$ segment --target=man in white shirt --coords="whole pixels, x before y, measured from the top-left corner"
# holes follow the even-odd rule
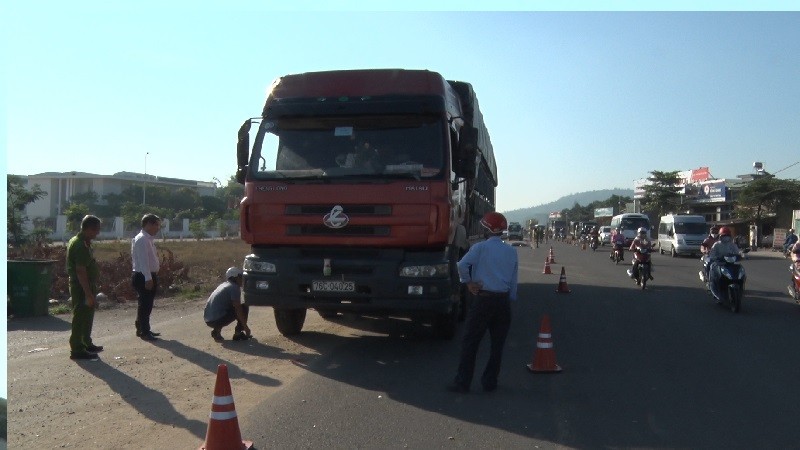
[[[161,220],[156,214],[145,214],[141,221],[142,229],[132,242],[131,254],[132,258],[132,285],[138,296],[138,302],[137,319],[135,323],[137,337],[150,341],[156,340],[160,333],[153,332],[150,327],[150,317],[158,284],[157,274],[159,270],[159,262],[154,243],[154,238],[160,228]]]

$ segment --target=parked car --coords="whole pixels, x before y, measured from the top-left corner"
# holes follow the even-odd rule
[[[599,238],[601,245],[610,244],[611,240],[612,230],[610,226],[601,226],[599,230]]]

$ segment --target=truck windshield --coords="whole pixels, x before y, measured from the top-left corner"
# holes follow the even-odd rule
[[[707,233],[708,228],[706,224],[701,222],[691,222],[687,223],[675,222],[675,232],[679,234],[685,234],[702,235]]]
[[[441,176],[444,166],[444,128],[440,116],[399,116],[382,116],[284,118],[272,121],[263,121],[254,142],[251,164],[255,178],[264,180],[281,179],[329,179],[353,177],[382,178],[398,177],[429,178]]]

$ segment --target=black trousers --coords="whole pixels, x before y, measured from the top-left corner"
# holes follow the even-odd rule
[[[490,355],[481,379],[482,386],[486,389],[494,389],[497,385],[498,376],[500,371],[504,346],[509,331],[511,320],[510,301],[507,296],[486,296],[478,295],[472,297],[471,307],[468,313],[465,334],[463,338],[458,372],[454,381],[458,385],[469,389],[473,377],[478,347],[487,330],[490,336]]]
[[[237,320],[237,324],[235,328],[235,333],[243,332],[243,324],[239,323],[236,318],[235,314],[235,310],[231,307],[226,313],[225,317],[209,322],[205,322],[208,326],[216,330],[219,330]],[[249,305],[241,305],[245,321],[249,320],[248,319],[249,311]]]
[[[138,296],[138,302],[136,326],[137,334],[148,333],[151,331],[150,322],[150,316],[153,308],[154,300],[158,285],[158,281],[156,273],[151,273],[154,287],[150,290],[145,289],[145,278],[143,273],[139,272],[134,272],[132,276],[132,285]]]

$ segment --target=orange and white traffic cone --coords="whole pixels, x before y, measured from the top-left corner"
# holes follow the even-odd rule
[[[566,280],[565,269],[566,268],[562,266],[561,270],[559,283],[555,292],[558,293],[570,293],[571,291],[568,287]]]
[[[550,266],[549,259],[548,257],[545,261],[545,263],[542,274],[552,274],[551,268]]]
[[[253,442],[242,440],[226,365],[219,364],[208,428],[205,443],[197,450],[249,450],[253,448]]]
[[[554,373],[561,372],[562,369],[556,362],[549,316],[543,315],[541,327],[538,336],[536,348],[531,363],[526,366],[531,372],[538,373]]]
[[[553,249],[551,246],[550,249],[549,254],[547,259],[550,264],[555,264],[554,254]]]

